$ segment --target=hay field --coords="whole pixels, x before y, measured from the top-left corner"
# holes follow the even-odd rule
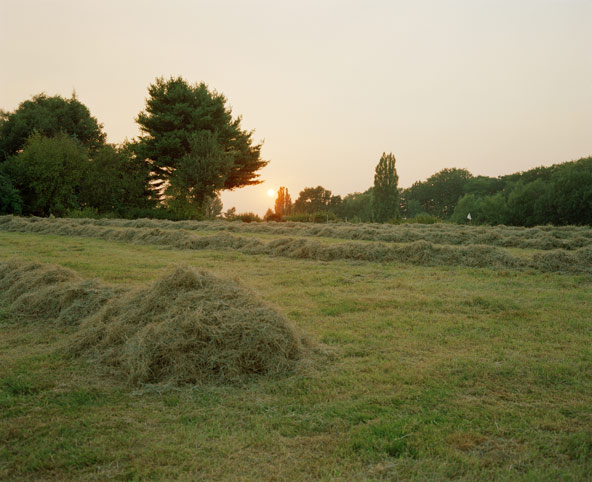
[[[0,332],[0,479],[13,480],[445,480],[588,480],[592,467],[592,229],[583,227],[491,228],[442,225],[343,225],[259,224],[105,220],[26,219],[0,216]],[[267,322],[273,327],[252,331],[250,322],[228,332],[221,321],[233,319]],[[204,359],[177,356],[187,345]],[[224,363],[203,364],[219,354]],[[241,343],[262,348],[246,352]],[[203,349],[188,342],[197,339],[204,343]],[[257,356],[265,347],[270,356]]]

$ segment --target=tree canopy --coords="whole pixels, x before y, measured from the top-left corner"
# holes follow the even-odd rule
[[[87,107],[78,101],[74,93],[69,100],[59,96],[48,97],[44,94],[40,94],[29,100],[22,102],[13,113],[0,113],[0,163],[22,150],[28,138],[35,132],[47,137],[53,137],[59,134],[65,134],[75,139],[88,149],[93,150],[104,144],[106,136],[96,118],[92,117]]]
[[[226,104],[226,97],[210,89],[205,83],[189,84],[181,77],[167,79],[159,78],[149,86],[145,110],[139,114],[136,120],[142,133],[135,146],[136,154],[150,164],[155,186],[160,187],[169,183],[177,188],[191,191],[191,201],[199,203],[212,194],[212,190],[231,189],[260,183],[258,171],[269,163],[260,158],[261,144],[253,144],[252,133],[241,129],[241,117],[233,118],[231,110]]]
[[[282,216],[290,215],[292,208],[292,204],[291,197],[286,187],[280,187],[278,191],[274,206],[275,215],[281,219]]]
[[[315,187],[308,187],[299,193],[298,199],[294,202],[293,211],[297,213],[302,213],[311,214],[321,212],[326,212],[336,205],[340,204],[341,200],[340,196],[333,196],[331,191],[321,186]]]
[[[447,218],[452,215],[458,201],[464,195],[464,187],[468,181],[474,176],[466,169],[446,168],[431,176],[424,182],[417,182],[403,192],[405,200],[408,204],[412,199],[418,201],[426,213],[441,218]]]
[[[390,219],[401,217],[400,216],[398,185],[398,177],[395,166],[396,159],[392,153],[386,154],[384,151],[375,169],[373,196],[372,201],[374,220],[378,222],[384,222]]]
[[[27,141],[22,152],[10,159],[4,166],[4,170],[9,176],[20,193],[23,214],[30,214],[42,216],[52,215],[61,216],[66,214],[67,210],[79,207],[80,186],[88,163],[88,157],[81,144],[67,135],[62,134],[49,138],[37,133],[31,136]]]

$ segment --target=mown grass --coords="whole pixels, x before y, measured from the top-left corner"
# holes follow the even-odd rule
[[[69,267],[84,277],[122,285],[142,285],[161,276],[170,264],[186,264],[211,270],[222,276],[238,277],[334,354],[303,374],[281,378],[263,377],[241,386],[212,385],[179,387],[160,385],[132,387],[83,358],[70,358],[63,347],[73,328],[14,323],[5,306],[0,313],[0,479],[180,480],[344,480],[417,479],[586,480],[592,470],[592,284],[589,276],[442,266],[430,267],[350,261],[315,261],[242,254],[234,251],[184,250],[74,237],[0,232],[0,259],[15,257]]]

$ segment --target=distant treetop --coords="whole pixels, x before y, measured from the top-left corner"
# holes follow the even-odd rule
[[[79,101],[74,94],[69,100],[59,96],[49,97],[42,93],[29,100],[22,102],[13,113],[0,113],[0,163],[22,150],[28,138],[35,132],[47,137],[53,137],[59,134],[66,134],[77,140],[88,149],[93,150],[99,147],[105,143],[106,136],[96,118],[92,117],[88,108]]]

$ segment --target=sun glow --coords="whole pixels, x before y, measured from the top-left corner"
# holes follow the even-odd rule
[[[268,189],[267,194],[270,197],[275,197],[276,195],[276,193],[274,189]]]

